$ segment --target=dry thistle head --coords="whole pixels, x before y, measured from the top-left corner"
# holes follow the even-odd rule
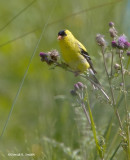
[[[57,50],[53,50],[49,52],[48,53],[53,61],[57,61],[59,54]]]
[[[113,38],[117,37],[117,33],[118,33],[114,27],[113,27],[109,29],[110,36]]]
[[[96,36],[96,41],[99,46],[105,46],[106,44],[106,42],[104,38],[104,35],[98,34]]]
[[[53,63],[57,62],[59,54],[57,50],[53,50],[48,52],[47,53],[41,52],[39,56],[41,57],[41,61],[46,62],[48,65],[55,64]]]

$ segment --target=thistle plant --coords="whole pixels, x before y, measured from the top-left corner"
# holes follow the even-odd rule
[[[105,39],[104,38],[103,40],[104,36],[98,34],[96,38],[98,45],[101,46],[101,52],[103,57],[104,65],[106,73],[108,80],[111,93],[112,100],[112,104],[114,109],[115,114],[117,117],[120,127],[120,129],[123,134],[120,135],[126,135],[121,137],[124,145],[125,143],[125,148],[124,150],[126,151],[127,157],[128,160],[130,159],[130,138],[129,127],[130,127],[128,106],[127,99],[127,95],[128,91],[126,90],[125,77],[128,73],[129,76],[129,72],[127,69],[128,69],[129,57],[128,59],[129,52],[128,50],[130,46],[130,44],[127,39],[127,37],[123,34],[119,36],[117,30],[116,30],[113,22],[110,22],[109,24],[110,30],[109,28],[110,37],[112,38],[111,45],[106,43]],[[116,63],[114,66],[117,71],[118,69],[118,76],[120,76],[121,74],[122,79],[121,83],[120,83],[122,87],[122,93],[124,94],[125,108],[126,115],[125,120],[126,120],[125,122],[126,124],[123,123],[121,119],[118,111],[117,100],[115,100],[114,92],[113,89],[112,84],[112,80],[114,77],[113,69],[113,65],[114,57],[116,54],[119,55],[119,64]],[[110,47],[112,60],[111,61],[111,73],[108,72],[108,69],[105,58],[106,51],[108,48],[109,47]],[[123,62],[123,56],[126,56],[126,58],[128,58],[127,67],[126,69],[124,65]],[[124,126],[125,124],[126,126],[126,128],[124,128]]]
[[[107,151],[108,147],[106,142],[107,140],[105,134],[99,134],[99,130],[96,126],[92,112],[91,102],[89,100],[90,94],[88,90],[88,86],[82,82],[77,82],[74,86],[70,93],[74,99],[75,105],[75,111],[77,115],[81,117],[84,115],[86,123],[85,130],[89,133],[93,134],[93,140],[94,140],[97,152],[101,160],[106,159],[113,159],[116,155],[117,151],[122,147],[126,154],[127,160],[130,160],[130,116],[127,96],[129,93],[128,83],[127,79],[130,75],[130,71],[128,69],[130,62],[130,53],[129,49],[130,47],[130,43],[127,38],[124,34],[119,35],[119,34],[113,22],[109,22],[109,28],[110,40],[106,40],[104,35],[98,34],[96,36],[96,41],[100,48],[105,72],[106,73],[107,81],[109,87],[108,91],[106,88],[107,93],[111,92],[109,96],[110,97],[109,101],[105,100],[102,96],[106,104],[113,108],[113,113],[117,119],[119,124],[118,131],[118,135],[120,135],[120,142],[117,147],[113,150],[111,154]],[[57,50],[53,50],[45,53],[43,52],[40,53],[41,61],[47,63],[53,69],[59,67],[65,70],[74,74],[75,76],[75,72],[66,64],[61,60],[59,52]],[[90,79],[90,75],[87,72],[83,74],[79,74],[80,77],[88,80],[94,85],[96,85],[93,80]],[[106,136],[110,134],[113,118],[109,124],[106,132]],[[111,56],[109,64],[106,60],[106,56],[109,51]],[[120,111],[119,110],[124,107],[125,113],[122,118]],[[116,81],[120,81],[120,85],[115,86],[112,82],[118,80]],[[82,142],[82,150],[87,153],[87,149],[90,149],[84,147]],[[123,100],[125,105],[118,106]],[[86,134],[86,138],[90,137],[91,134]],[[95,86],[100,90],[103,89],[98,86]],[[80,157],[82,151],[80,149]],[[81,128],[80,132],[84,131]],[[88,159],[88,156],[83,157]],[[94,160],[94,157],[89,158]],[[96,89],[94,93],[96,94]],[[81,112],[81,114],[78,113]]]

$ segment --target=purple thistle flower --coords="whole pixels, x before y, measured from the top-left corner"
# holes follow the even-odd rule
[[[40,52],[39,56],[41,57],[41,61],[45,61],[48,62],[48,57],[47,59],[48,55],[49,54],[42,52]]]
[[[124,49],[125,48],[125,44],[127,44],[127,37],[125,35],[121,35],[118,39],[118,45],[119,49]]]
[[[46,56],[47,54],[43,52],[40,52],[39,56],[42,57]]]

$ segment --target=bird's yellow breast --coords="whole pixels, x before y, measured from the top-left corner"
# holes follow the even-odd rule
[[[66,36],[65,38],[59,41],[60,46],[61,50],[61,55],[63,59],[70,67],[71,68],[75,71],[82,72],[86,71],[90,66],[86,59],[82,56],[80,52],[81,52],[77,42],[78,42],[75,38],[70,36]]]

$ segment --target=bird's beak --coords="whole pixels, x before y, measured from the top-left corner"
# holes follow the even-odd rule
[[[63,36],[60,35],[56,38],[59,40],[63,39]]]

